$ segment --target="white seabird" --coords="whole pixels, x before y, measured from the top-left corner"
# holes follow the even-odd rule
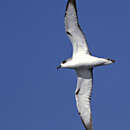
[[[91,95],[93,79],[93,72],[92,72],[94,67],[104,65],[110,64],[115,62],[114,60],[101,58],[96,57],[91,55],[87,45],[87,42],[78,22],[77,12],[76,5],[76,1],[74,0],[68,0],[66,8],[65,17],[65,21],[64,19],[65,25],[65,29],[68,36],[72,43],[73,49],[73,53],[72,58],[65,60],[57,67],[57,69],[62,68],[66,68],[73,69],[76,71],[77,75],[77,87],[75,93],[75,95],[77,106],[78,111],[81,119],[86,130],[92,130],[92,120],[90,104]]]

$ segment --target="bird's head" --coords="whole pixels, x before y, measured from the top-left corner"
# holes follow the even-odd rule
[[[71,59],[67,59],[67,60],[62,61],[60,65],[58,67],[57,65],[57,70],[61,68],[72,68]]]

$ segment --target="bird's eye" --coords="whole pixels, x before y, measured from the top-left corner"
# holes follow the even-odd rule
[[[66,64],[66,60],[65,60],[61,62],[64,64],[65,62]]]

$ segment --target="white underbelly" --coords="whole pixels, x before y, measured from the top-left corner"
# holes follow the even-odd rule
[[[82,66],[87,67],[91,67],[89,68],[96,66],[103,65],[107,60],[102,58],[98,58],[93,56],[87,55],[88,56],[84,55],[86,56],[79,56],[74,58],[74,62],[76,67],[84,67]]]

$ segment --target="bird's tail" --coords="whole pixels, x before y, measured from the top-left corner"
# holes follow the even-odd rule
[[[110,62],[115,63],[115,60],[107,58],[107,60],[112,61]]]
[[[105,63],[103,64],[105,65],[115,63],[115,60],[107,58]]]

